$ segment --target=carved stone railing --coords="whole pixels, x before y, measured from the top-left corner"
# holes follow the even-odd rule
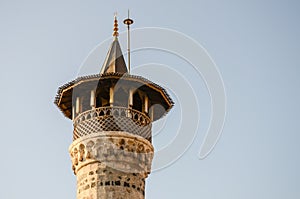
[[[73,141],[79,138],[93,133],[97,133],[105,131],[122,131],[130,133],[136,135],[138,135],[150,141],[151,141],[151,126],[152,126],[150,118],[145,114],[133,109],[122,107],[101,107],[86,111],[78,115],[74,120],[74,124]]]

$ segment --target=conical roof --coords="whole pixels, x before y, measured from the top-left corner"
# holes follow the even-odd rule
[[[116,36],[115,38],[111,45],[105,60],[101,70],[100,74],[113,73],[118,73],[123,74],[128,72],[127,68],[122,52],[120,45]]]

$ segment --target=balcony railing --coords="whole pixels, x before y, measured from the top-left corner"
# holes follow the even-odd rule
[[[133,134],[141,136],[150,141],[151,141],[151,126],[152,126],[150,118],[145,114],[138,111],[130,108],[120,107],[101,107],[89,110],[82,113],[77,116],[74,120],[74,128],[73,139],[75,140],[83,136],[104,131],[124,131]]]

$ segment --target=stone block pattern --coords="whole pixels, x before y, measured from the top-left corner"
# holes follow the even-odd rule
[[[84,167],[78,171],[77,176],[77,199],[143,199],[145,192],[145,175],[138,173],[125,173],[111,168],[104,165],[100,163],[93,163]]]
[[[143,199],[145,191],[145,180],[150,172],[153,155],[153,147],[151,143],[142,137],[124,132],[103,132],[86,136],[76,140],[72,144],[69,149],[71,157],[74,172],[77,176],[77,199]]]

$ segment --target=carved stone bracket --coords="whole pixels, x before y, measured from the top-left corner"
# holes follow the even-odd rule
[[[88,135],[78,139],[73,142],[69,148],[69,152],[71,156],[72,162],[72,167],[75,174],[83,167],[89,164],[96,163],[96,162],[101,163],[102,166],[110,168],[121,172],[128,173],[140,173],[149,174],[151,170],[151,166],[153,155],[154,150],[152,144],[147,140],[140,136],[134,135],[124,132],[109,131],[107,132],[102,132]]]

